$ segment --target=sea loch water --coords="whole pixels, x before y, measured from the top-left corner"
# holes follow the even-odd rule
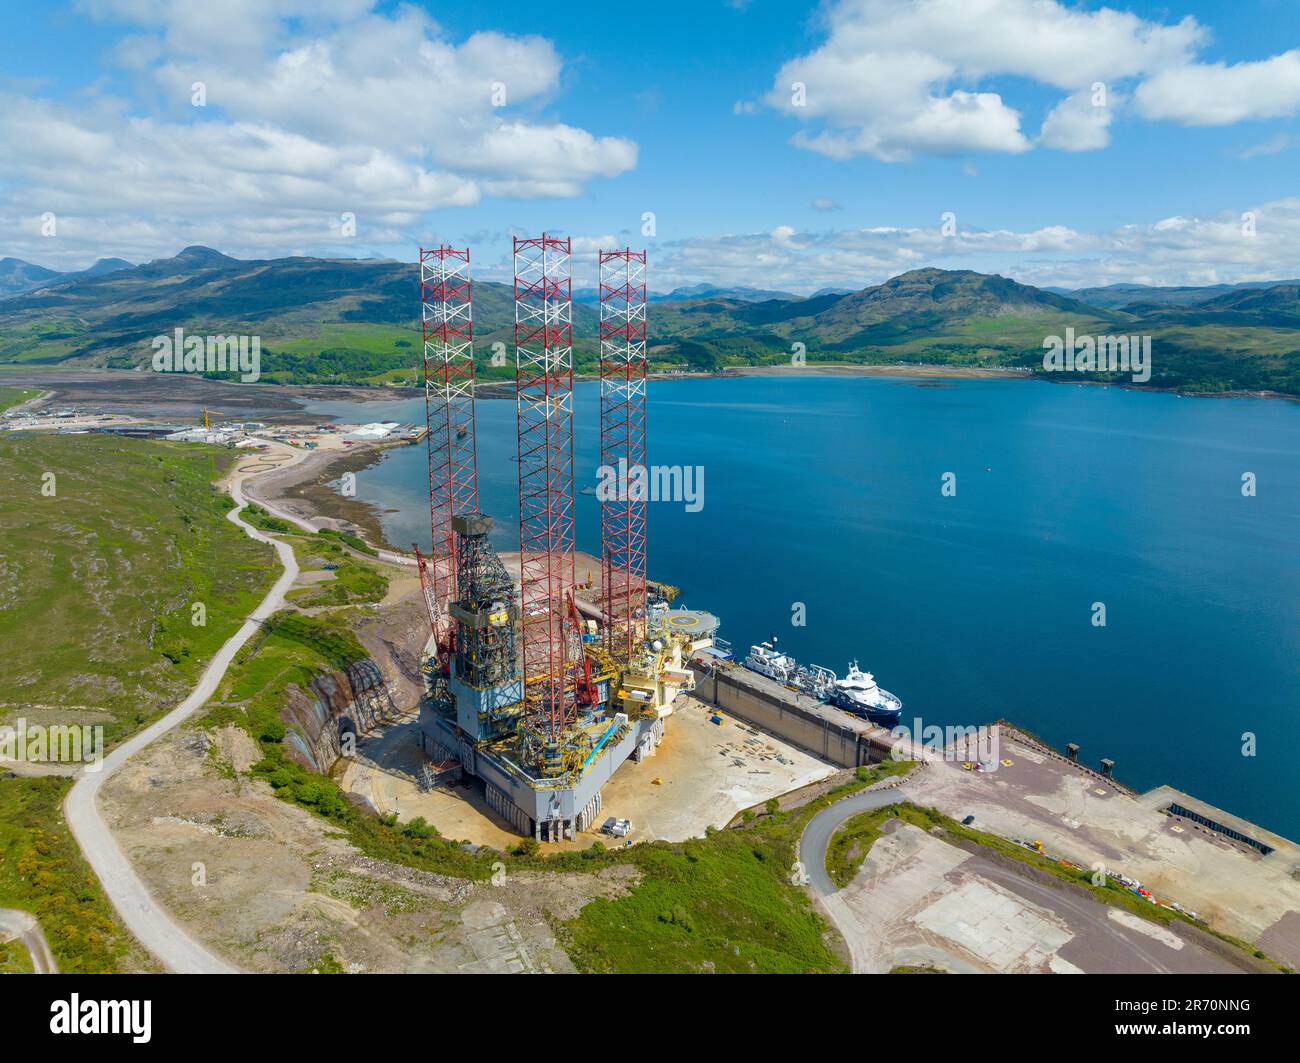
[[[1078,741],[1085,762],[1113,757],[1119,778],[1140,789],[1166,782],[1295,839],[1300,831],[1300,404],[1273,400],[1187,398],[1143,391],[1027,381],[751,377],[651,383],[650,462],[704,468],[705,493],[698,512],[665,500],[650,506],[650,568],[654,577],[682,586],[684,603],[716,611],[737,650],[775,634],[796,657],[844,672],[853,657],[905,701],[904,719],[947,725],[1010,719],[1058,746]],[[358,496],[381,507],[393,543],[428,542],[425,450],[399,448],[358,477]],[[498,545],[517,550],[514,403],[488,400],[478,403],[481,506],[499,520]],[[578,486],[597,484],[597,390],[585,383],[576,388]],[[348,421],[424,418],[418,402],[313,407]],[[577,496],[578,544],[591,552],[598,547],[597,501]],[[1256,475],[1256,496],[1241,493],[1245,473]],[[955,473],[955,495],[943,495],[944,473]],[[1106,625],[1094,626],[1094,603],[1105,604]],[[806,626],[791,623],[802,604]],[[1242,755],[1251,734],[1256,755]]]

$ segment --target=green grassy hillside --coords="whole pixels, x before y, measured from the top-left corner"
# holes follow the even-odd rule
[[[62,436],[10,433],[0,439],[0,723],[101,724],[109,743],[175,705],[195,682],[203,666],[265,594],[279,569],[272,552],[224,518],[233,503],[211,485],[232,456],[209,448],[98,436]],[[122,926],[63,821],[61,809],[71,778],[0,777],[0,907],[20,908],[36,915],[63,972],[86,973],[137,970],[150,963]],[[0,951],[0,970],[26,968],[25,954]],[[194,626],[196,602],[206,609],[205,624]]]
[[[0,718],[54,714],[60,723],[104,724],[109,741],[174,705],[194,683],[202,666],[265,594],[278,570],[271,548],[254,542],[224,517],[233,504],[211,486],[228,454],[197,446],[94,436],[55,436],[12,433],[0,436],[0,653]],[[206,609],[203,626],[194,625],[196,603]]]

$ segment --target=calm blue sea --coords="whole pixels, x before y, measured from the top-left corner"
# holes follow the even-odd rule
[[[1113,757],[1118,777],[1141,789],[1167,782],[1295,839],[1300,834],[1300,404],[1273,400],[1188,398],[1133,390],[1036,382],[748,377],[650,384],[651,464],[703,466],[704,506],[698,513],[665,501],[650,506],[651,575],[682,587],[684,604],[714,610],[738,651],[775,633],[795,656],[842,672],[853,657],[905,701],[904,719],[947,725],[1008,718],[1059,746],[1077,741],[1087,762]],[[358,478],[359,496],[380,506],[391,541],[429,543],[424,448],[399,448]],[[499,546],[517,550],[514,402],[489,399],[478,404],[481,505],[499,520]],[[582,384],[576,390],[578,484],[594,484],[598,442],[596,385]],[[314,405],[337,420],[423,420],[422,402]],[[578,546],[598,550],[597,500],[578,495]],[[1245,472],[1256,474],[1257,495],[1242,497]],[[956,475],[956,496],[941,494],[943,474]],[[1106,605],[1106,626],[1092,624],[1096,602]],[[1255,735],[1256,756],[1242,754],[1245,733]],[[803,603],[807,625],[794,626],[795,603]]]

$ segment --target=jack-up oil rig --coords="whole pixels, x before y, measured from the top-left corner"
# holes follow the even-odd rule
[[[416,552],[432,633],[428,691],[420,712],[420,741],[438,780],[467,774],[483,781],[488,804],[524,835],[555,842],[593,826],[601,809],[601,788],[623,762],[654,755],[677,695],[695,684],[686,660],[710,643],[718,622],[710,615],[647,605],[646,499],[629,490],[601,500],[601,585],[598,603],[578,599],[575,569],[571,245],[567,237],[514,239],[514,277],[520,545],[519,588],[489,541],[493,520],[478,511],[474,399],[474,369],[469,250],[441,247],[420,251],[432,539],[431,557]],[[639,469],[646,463],[646,252],[626,249],[599,252],[601,467]]]

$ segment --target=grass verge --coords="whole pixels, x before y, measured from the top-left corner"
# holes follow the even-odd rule
[[[28,911],[38,919],[62,973],[115,973],[130,967],[125,962],[135,943],[114,912],[95,875],[82,856],[62,817],[61,804],[73,781],[66,777],[0,778],[0,906]]]
[[[0,975],[7,974],[29,974],[34,973],[34,967],[27,949],[22,942],[15,939],[7,942],[0,942]]]

